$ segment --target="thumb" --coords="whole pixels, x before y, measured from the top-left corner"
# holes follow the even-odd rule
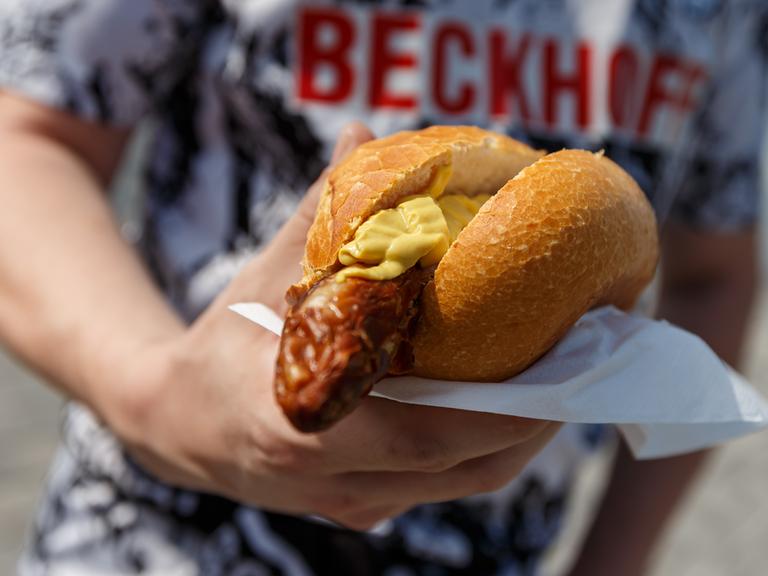
[[[314,217],[318,202],[327,177],[331,170],[343,160],[360,145],[374,138],[370,130],[360,122],[353,122],[346,125],[342,130],[335,145],[329,165],[308,190],[295,215],[309,220],[308,227]]]
[[[374,138],[372,134],[362,123],[357,122],[346,125],[339,136],[329,166],[310,188],[295,213],[284,225],[262,253],[253,259],[230,285],[224,301],[228,303],[253,300],[263,302],[279,312],[285,312],[284,291],[292,284],[298,282],[301,277],[301,262],[304,252],[307,234],[315,215],[317,205],[330,169],[340,162],[359,145]]]
[[[341,161],[359,145],[374,138],[372,132],[361,122],[355,121],[345,125],[338,138],[330,162],[329,167],[333,167]]]
[[[296,212],[281,229],[273,243],[279,245],[285,242],[292,243],[297,240],[301,241],[303,247],[307,232],[314,218],[319,200],[330,170],[337,165],[362,143],[373,139],[373,134],[365,125],[359,122],[353,122],[346,125],[342,130],[335,145],[329,165],[315,182],[311,185],[302,201],[299,205]]]

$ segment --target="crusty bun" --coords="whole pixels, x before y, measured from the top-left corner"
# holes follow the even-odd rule
[[[468,126],[435,126],[419,131],[402,132],[362,144],[330,173],[320,200],[315,220],[309,232],[303,265],[305,285],[310,285],[338,267],[338,250],[354,236],[356,229],[369,217],[380,210],[393,207],[404,197],[418,193],[428,185],[439,167],[452,165],[452,175],[445,192],[472,195],[494,193],[523,168],[544,154],[504,135]]]
[[[550,348],[589,308],[603,303],[629,309],[654,274],[658,254],[657,230],[653,210],[632,177],[602,154],[568,149],[547,156],[507,137],[473,127],[434,127],[416,132],[404,132],[362,145],[330,173],[307,242],[301,292],[340,269],[338,250],[353,237],[360,224],[380,210],[391,208],[406,196],[424,192],[441,166],[453,166],[445,193],[494,194],[457,237],[435,269],[434,278],[426,284],[411,330],[415,375],[452,380],[498,381],[522,371]]]
[[[453,380],[497,381],[519,373],[550,349],[587,310],[596,305],[611,304],[624,309],[630,308],[654,274],[658,253],[657,228],[653,211],[641,190],[629,175],[604,155],[577,150],[565,150],[548,155],[526,168],[491,198],[452,244],[423,293],[414,345],[416,375]]]

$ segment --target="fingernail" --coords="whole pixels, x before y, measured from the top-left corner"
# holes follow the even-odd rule
[[[355,123],[349,123],[344,127],[340,133],[333,152],[331,160],[331,164],[334,164],[340,161],[356,147],[360,143],[366,139],[366,138],[361,139],[358,133],[359,130]]]
[[[349,130],[345,128],[341,132],[334,148],[333,153],[331,159],[331,163],[334,164],[341,160],[348,151],[350,137]]]

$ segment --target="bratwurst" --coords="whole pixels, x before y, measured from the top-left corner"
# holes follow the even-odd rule
[[[413,268],[393,280],[377,281],[355,278],[338,283],[333,276],[321,280],[296,300],[288,312],[281,340],[276,370],[276,396],[283,410],[295,427],[306,432],[325,429],[351,411],[376,382],[388,374],[404,374],[413,369],[413,354],[408,344],[417,310],[417,299],[429,277],[429,271]]]

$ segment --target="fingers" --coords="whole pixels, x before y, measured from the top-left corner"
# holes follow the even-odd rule
[[[338,139],[331,158],[330,165],[333,166],[342,160],[359,145],[374,138],[372,132],[361,122],[355,121],[346,125],[343,129]]]
[[[494,491],[502,488],[518,475],[532,458],[547,444],[560,428],[560,423],[547,422],[537,434],[522,443],[486,456],[465,461],[458,465],[443,472],[435,473],[416,472],[394,473],[363,473],[351,474],[348,479],[348,489],[353,493],[358,492],[367,494],[376,502],[399,504],[410,502],[414,505],[422,503],[446,501],[461,498],[475,494]]]
[[[361,123],[354,122],[347,125],[340,134],[333,152],[331,163],[312,186],[308,190],[294,215],[286,222],[261,255],[250,262],[241,272],[226,294],[226,304],[232,303],[236,293],[240,299],[250,297],[268,305],[283,315],[286,309],[284,298],[285,290],[301,278],[300,262],[304,252],[307,233],[314,218],[317,206],[329,169],[339,162],[361,144],[373,138],[373,134]]]
[[[464,461],[493,453],[526,441],[548,426],[546,421],[467,411],[409,405],[376,398],[366,398],[356,411],[326,432],[315,435],[299,435],[294,439],[299,461],[328,473],[347,471],[411,471],[434,472],[446,470]]]
[[[356,147],[365,142],[371,140],[374,136],[366,126],[359,122],[353,122],[345,126],[339,135],[329,165],[315,182],[310,186],[295,215],[285,226],[294,226],[305,234],[314,217],[317,205],[328,174],[331,169],[349,155]]]
[[[517,476],[534,456],[547,444],[560,428],[560,423],[548,423],[541,431],[527,441],[487,456],[466,461],[443,472],[435,473],[422,472],[352,473],[336,477],[333,490],[339,497],[316,503],[319,513],[333,518],[342,524],[357,529],[367,529],[376,523],[419,504],[446,501],[501,489]]]
[[[340,134],[335,147],[330,165],[310,187],[294,214],[283,226],[265,251],[265,257],[269,264],[277,273],[279,277],[284,270],[289,270],[286,281],[281,284],[280,290],[284,291],[289,285],[296,282],[300,277],[299,263],[303,255],[308,231],[314,219],[318,203],[330,169],[344,158],[361,144],[373,138],[372,134],[362,123],[356,122],[347,125]]]

